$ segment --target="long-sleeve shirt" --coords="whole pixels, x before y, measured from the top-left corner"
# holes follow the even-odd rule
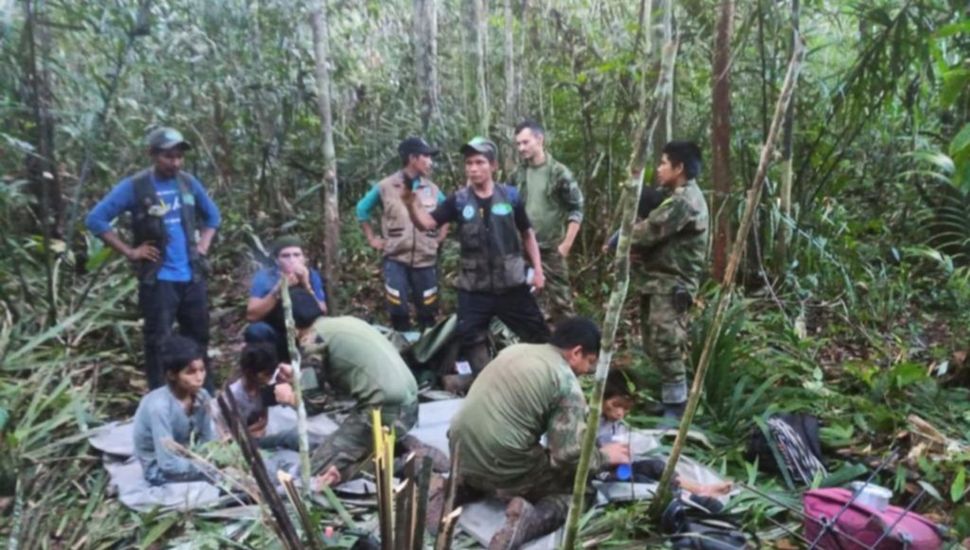
[[[531,479],[540,479],[545,471],[552,469],[568,474],[574,473],[578,463],[586,424],[587,404],[577,378],[563,359],[559,350],[548,344],[518,344],[504,349],[482,372],[472,386],[461,409],[452,422],[449,432],[452,443],[461,445],[461,472],[488,481],[498,488],[517,486]],[[607,460],[600,450],[591,457],[590,470],[597,471]],[[543,447],[539,440],[546,434],[547,446]]]
[[[565,237],[567,223],[581,223],[583,219],[584,198],[580,187],[571,171],[546,152],[546,160],[541,166],[521,164],[513,175],[512,181],[520,191],[526,206],[526,210],[535,230],[540,249],[547,250],[556,248]]]
[[[165,204],[166,210],[164,221],[168,237],[163,256],[163,261],[157,275],[158,280],[184,282],[192,279],[187,237],[182,226],[180,214],[181,202],[177,177],[164,180],[157,179],[153,172],[153,182],[160,201]],[[131,212],[138,206],[132,178],[128,177],[122,180],[91,210],[86,219],[86,227],[96,235],[100,235],[112,229],[112,224],[117,217],[125,212]],[[217,229],[221,222],[221,216],[218,208],[195,177],[188,175],[197,209],[201,214],[201,227]]]
[[[178,481],[190,481],[206,479],[205,473],[189,460],[180,456],[166,446],[166,442],[173,441],[185,447],[207,442],[215,438],[213,423],[209,412],[210,396],[203,388],[196,396],[190,412],[186,413],[184,406],[179,402],[167,384],[152,391],[141,399],[134,418],[134,442],[135,454],[141,463],[146,480],[155,485]]]

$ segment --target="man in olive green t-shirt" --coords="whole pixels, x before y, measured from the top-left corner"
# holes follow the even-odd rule
[[[564,522],[584,434],[587,405],[576,375],[592,372],[599,352],[600,331],[592,321],[582,318],[571,318],[558,323],[549,344],[517,344],[504,349],[481,373],[472,386],[461,409],[452,421],[449,432],[450,444],[454,452],[459,452],[459,500],[492,494],[512,498],[507,509],[507,523],[492,539],[489,548],[518,548],[521,544],[554,530]],[[592,456],[589,469],[594,472],[604,466],[629,462],[629,448],[624,444],[608,443]],[[545,433],[547,440],[545,448],[539,441]]]
[[[293,302],[293,315],[304,360],[315,369],[319,386],[325,381],[336,395],[354,400],[356,405],[337,430],[323,441],[314,451],[311,458],[313,472],[319,484],[332,485],[348,478],[357,464],[368,457],[373,450],[371,411],[378,408],[381,412],[383,426],[395,426],[398,438],[402,438],[417,422],[418,415],[417,384],[410,370],[393,345],[377,330],[362,320],[349,316],[325,317],[298,296]],[[282,392],[276,391],[277,399],[283,403],[289,400],[280,398]]]
[[[548,321],[556,323],[574,314],[572,289],[570,285],[567,260],[583,220],[583,196],[579,186],[570,170],[551,156],[544,148],[545,131],[537,121],[525,120],[515,128],[515,140],[521,163],[513,174],[512,183],[517,186],[525,202],[527,214],[533,225],[539,245],[546,285],[545,289],[538,297]]]

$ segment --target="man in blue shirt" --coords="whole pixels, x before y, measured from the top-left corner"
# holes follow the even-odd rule
[[[192,338],[205,349],[208,343],[208,306],[205,259],[220,222],[219,210],[195,177],[181,170],[185,152],[192,147],[177,130],[162,127],[152,131],[147,138],[148,152],[152,160],[152,166],[120,181],[91,211],[86,220],[87,228],[107,244],[133,262],[139,281],[139,305],[144,320],[143,333],[146,371],[150,389],[162,386],[165,380],[157,355],[157,344],[172,332],[173,325],[177,320],[181,334]],[[126,242],[113,230],[112,223],[123,212],[131,213],[132,244]],[[213,384],[211,374],[206,377],[206,387],[211,390]]]
[[[289,356],[281,299],[282,275],[286,276],[292,298],[294,293],[303,292],[312,295],[323,314],[327,314],[326,295],[323,281],[318,271],[307,267],[307,260],[302,248],[302,243],[298,236],[284,236],[273,242],[272,253],[276,262],[275,266],[262,269],[254,274],[251,284],[249,300],[247,304],[246,317],[250,324],[243,333],[246,343],[269,342],[276,345],[278,356],[285,361]]]

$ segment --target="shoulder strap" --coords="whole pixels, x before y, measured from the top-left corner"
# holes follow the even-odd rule
[[[131,181],[134,188],[136,203],[139,207],[136,211],[140,209],[146,205],[146,199],[148,204],[153,204],[157,203],[158,199],[157,193],[154,187],[151,175],[151,169],[147,168],[137,173],[131,177]]]

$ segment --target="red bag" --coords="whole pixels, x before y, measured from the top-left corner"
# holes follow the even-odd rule
[[[885,550],[933,550],[941,548],[943,542],[937,525],[917,513],[890,505],[882,511],[854,500],[852,491],[841,488],[825,488],[807,491],[803,497],[805,538],[811,543],[816,543],[813,548],[828,550],[866,550],[870,549]],[[885,534],[891,526],[892,532]],[[824,530],[825,534],[819,537]]]

